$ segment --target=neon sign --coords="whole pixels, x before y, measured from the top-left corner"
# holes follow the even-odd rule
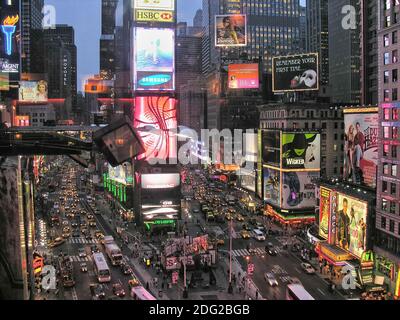
[[[19,16],[17,15],[15,16],[7,16],[7,18],[3,20],[2,31],[5,35],[6,38],[5,45],[6,54],[10,56],[12,53],[12,37],[16,30],[16,26],[15,25],[19,20]]]

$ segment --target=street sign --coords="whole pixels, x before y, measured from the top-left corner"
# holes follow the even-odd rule
[[[179,275],[177,271],[176,271],[172,273],[172,283],[175,284],[178,282]]]
[[[252,276],[254,272],[254,265],[253,263],[249,263],[247,269],[247,274],[250,276]]]

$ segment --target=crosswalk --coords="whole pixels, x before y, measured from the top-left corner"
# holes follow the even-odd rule
[[[233,231],[232,236],[233,239],[241,239],[242,237],[240,233],[241,232],[235,231]],[[249,231],[249,234],[251,238],[254,238],[256,235],[254,231]],[[227,239],[229,239],[229,234],[228,232]]]
[[[235,257],[240,257],[252,255],[251,254],[247,249],[234,249],[236,250],[232,250],[232,255]],[[258,255],[263,255],[265,254],[265,250],[262,248],[254,248],[255,253]]]
[[[80,237],[81,238],[71,238],[66,241],[67,243],[72,244],[97,244],[100,242],[96,239],[90,240],[88,240],[84,238]]]
[[[90,256],[83,257],[75,256],[70,256],[71,260],[74,262],[90,262],[92,261],[92,257]]]

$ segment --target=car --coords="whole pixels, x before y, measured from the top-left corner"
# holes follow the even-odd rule
[[[121,266],[121,271],[122,271],[124,275],[130,275],[134,272],[133,271],[130,266],[125,263],[122,263]]]
[[[84,262],[83,261],[80,265],[80,268],[81,272],[87,272],[88,271],[87,264]]]
[[[278,282],[273,273],[265,273],[264,276],[265,281],[272,287],[278,286]]]
[[[79,257],[82,258],[87,256],[86,252],[84,248],[80,248],[78,252]]]
[[[250,233],[246,230],[241,230],[240,234],[243,239],[250,239]]]
[[[265,235],[263,232],[258,229],[254,229],[253,231],[254,237],[257,241],[264,241],[266,240]]]
[[[80,236],[80,232],[78,230],[74,230],[72,234],[72,237],[79,237]]]
[[[95,228],[96,226],[96,222],[92,221],[89,223],[89,227]]]
[[[313,266],[312,266],[308,263],[301,263],[301,268],[308,274],[315,274],[315,270]]]
[[[98,252],[99,252],[99,250],[97,246],[98,245],[93,245],[90,247],[91,251],[92,254]]]
[[[276,256],[277,255],[277,251],[272,243],[269,242],[265,247],[265,252],[272,256]]]
[[[96,299],[104,299],[105,297],[105,291],[103,285],[99,284],[91,284],[90,286],[90,290],[93,298]]]
[[[247,231],[251,231],[251,229],[249,225],[247,224],[243,224],[242,227],[242,229]]]
[[[65,226],[64,228],[63,226],[62,232],[65,233],[69,233],[70,231],[70,227],[69,226]]]
[[[197,208],[195,208],[191,210],[193,211],[191,212],[195,213],[199,213],[199,209]]]
[[[237,214],[236,216],[236,220],[240,222],[243,222],[244,221],[244,217],[240,214]]]
[[[260,222],[257,222],[255,226],[255,228],[263,232],[267,231],[266,230],[265,226]]]
[[[62,235],[63,238],[66,239],[70,237],[71,235],[71,233],[69,232],[63,232]]]
[[[62,223],[63,226],[68,226],[69,224],[69,222],[67,220],[63,220]]]
[[[58,238],[54,239],[55,240],[51,242],[50,247],[55,247],[60,245],[64,243],[65,241],[66,240],[62,237],[56,237]]]
[[[93,240],[93,238],[91,234],[89,232],[87,235],[86,233],[85,239],[89,241]]]
[[[87,217],[88,220],[90,220],[94,219],[94,216],[92,214],[88,214]]]
[[[234,219],[233,218],[232,214],[228,213],[225,215],[226,220],[230,221]]]
[[[124,289],[121,284],[122,283],[116,283],[114,284],[113,285],[113,294],[121,298],[125,297],[126,294]]]
[[[254,226],[258,225],[257,224],[257,220],[255,218],[251,218],[250,220],[249,218],[249,224],[253,225]]]
[[[210,212],[207,212],[207,221],[214,221],[215,219],[214,213],[212,211],[208,211]]]

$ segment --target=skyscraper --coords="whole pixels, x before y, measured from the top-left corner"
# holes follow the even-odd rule
[[[341,9],[347,5],[353,6],[359,13],[359,2],[355,0],[337,0],[335,1],[328,1],[329,47],[329,85],[331,101],[335,103],[359,104],[361,95],[360,90],[360,30],[359,15],[355,16],[356,22],[356,28],[354,29],[347,25],[343,25],[344,16]]]
[[[325,89],[329,81],[329,48],[328,25],[328,0],[307,0],[306,13],[307,26],[306,47],[306,52],[317,52],[319,56],[320,84],[323,91]]]
[[[115,15],[117,6],[118,4],[118,0],[102,0],[102,16],[101,25],[102,33],[100,41],[100,74],[103,79],[110,80],[114,79],[115,73],[115,43],[114,39],[116,23],[116,19]]]
[[[400,183],[400,172],[399,168],[400,152],[399,146],[400,108],[399,95],[400,85],[398,79],[398,74],[400,66],[399,55],[399,40],[400,26],[398,18],[400,5],[397,1],[379,1],[377,8],[379,19],[377,36],[378,50],[378,96],[380,107],[379,117],[380,125],[379,135],[377,196],[376,219],[376,246],[373,250],[377,253],[378,258],[383,257],[388,265],[400,266],[400,217],[399,213]],[[385,279],[393,291],[394,285],[394,279],[386,274]]]

